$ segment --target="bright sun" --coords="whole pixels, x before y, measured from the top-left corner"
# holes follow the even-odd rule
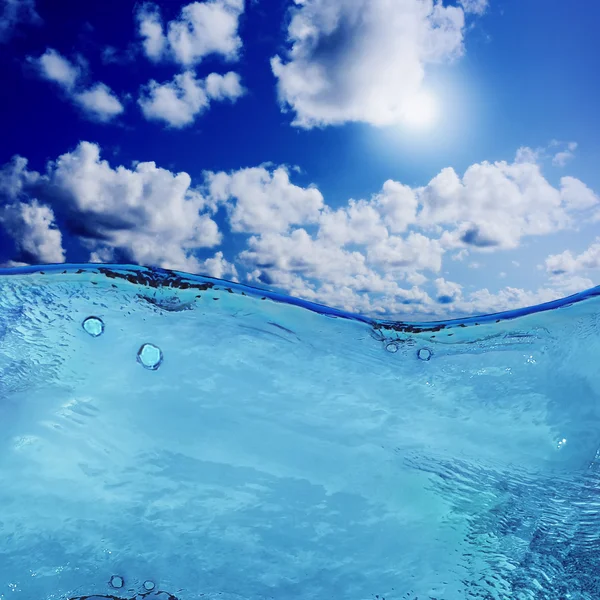
[[[425,91],[420,91],[409,99],[403,106],[402,114],[404,123],[409,126],[417,128],[424,128],[432,126],[436,122],[438,115],[438,105],[435,98],[429,93]]]

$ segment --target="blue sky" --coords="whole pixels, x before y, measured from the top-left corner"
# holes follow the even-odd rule
[[[57,262],[122,262],[161,266],[247,282],[357,312],[404,317],[439,316],[509,309],[557,298],[595,285],[600,265],[600,112],[600,79],[594,57],[600,55],[600,43],[594,29],[600,15],[597,2],[469,0],[435,2],[428,0],[215,0],[159,3],[46,0],[0,0],[0,264],[5,266]]]

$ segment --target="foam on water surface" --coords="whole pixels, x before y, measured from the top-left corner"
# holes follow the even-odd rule
[[[101,599],[339,600],[600,599],[600,375],[598,370],[600,289],[522,311],[445,322],[412,324],[374,320],[228,282],[155,269],[79,265],[0,270],[0,600]]]

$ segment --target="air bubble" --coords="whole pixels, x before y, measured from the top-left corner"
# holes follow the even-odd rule
[[[432,351],[426,348],[421,348],[417,353],[417,357],[421,360],[425,361],[429,361],[432,355]]]
[[[143,583],[144,590],[150,591],[154,590],[155,586],[155,584],[153,581],[147,580]]]
[[[163,359],[162,351],[156,346],[147,342],[141,346],[138,352],[137,357],[138,362],[147,369],[152,370],[157,370],[161,364]]]
[[[123,587],[124,583],[124,579],[120,576],[112,576],[109,582],[110,586],[115,589],[119,589]]]
[[[386,346],[386,350],[391,353],[396,353],[398,350],[398,345],[395,343],[388,343]]]
[[[103,333],[104,329],[104,325],[103,321],[99,318],[94,316],[90,316],[83,321],[82,326],[87,333],[93,337],[98,337]]]

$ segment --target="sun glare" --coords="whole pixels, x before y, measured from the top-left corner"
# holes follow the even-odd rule
[[[404,104],[402,112],[403,122],[410,127],[421,128],[426,128],[432,126],[436,121],[438,117],[438,105],[436,100],[429,92],[421,91],[414,95]]]

